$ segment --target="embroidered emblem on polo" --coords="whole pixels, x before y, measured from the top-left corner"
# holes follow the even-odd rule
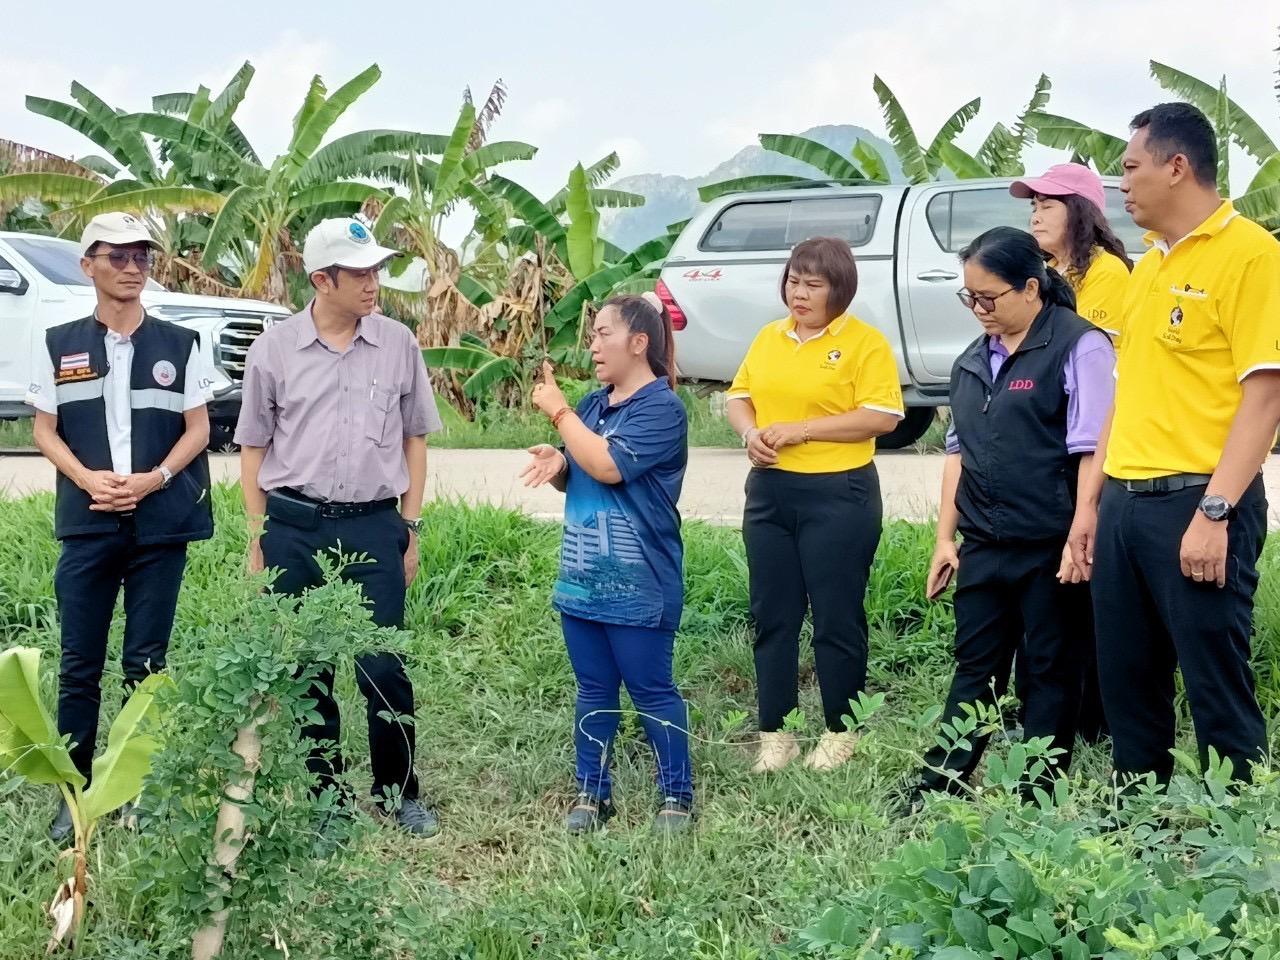
[[[1176,327],[1181,325],[1184,319],[1184,313],[1180,305],[1176,305],[1171,312],[1169,321],[1171,326]]]
[[[842,355],[840,350],[832,350],[828,352],[827,357],[828,362],[834,363],[840,359]]]
[[[168,387],[173,384],[176,378],[176,370],[174,366],[170,361],[164,360],[160,360],[155,363],[152,370],[153,376],[156,382],[162,386]]]
[[[371,238],[370,235],[364,226],[357,222],[352,222],[348,228],[348,232],[351,239],[362,244],[370,242]]]

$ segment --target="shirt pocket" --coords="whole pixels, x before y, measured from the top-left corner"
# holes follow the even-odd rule
[[[366,413],[366,438],[381,447],[389,446],[395,442],[398,425],[400,421],[398,413],[398,394],[391,390],[376,387],[372,390]]]

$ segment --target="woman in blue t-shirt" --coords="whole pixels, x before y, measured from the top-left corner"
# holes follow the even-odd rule
[[[565,520],[559,577],[554,588],[553,605],[561,613],[563,632],[578,686],[575,716],[576,773],[579,790],[565,823],[571,834],[599,829],[614,814],[609,768],[612,741],[620,721],[619,685],[624,682],[657,757],[657,780],[663,797],[653,825],[656,832],[673,833],[689,828],[692,818],[692,775],[687,736],[688,711],[672,679],[673,647],[683,605],[682,544],[677,504],[687,463],[687,417],[675,391],[674,343],[670,320],[655,295],[614,297],[603,306],[593,324],[590,347],[598,380],[606,386],[586,396],[574,411],[566,402],[547,363],[531,399],[551,420],[563,440],[563,451],[546,444],[532,448],[533,460],[521,474],[528,487],[549,483],[566,493]]]

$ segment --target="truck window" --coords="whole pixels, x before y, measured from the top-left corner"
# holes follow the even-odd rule
[[[926,208],[926,218],[940,247],[950,252],[957,252],[986,230],[1005,225],[1028,229],[1031,202],[1013,197],[1002,187],[945,192],[932,197]],[[1105,186],[1106,212],[1109,224],[1134,259],[1145,250],[1142,229],[1136,226],[1123,208],[1123,197],[1118,187]]]
[[[814,236],[831,236],[843,239],[852,247],[865,246],[874,233],[881,197],[876,194],[850,196],[803,198],[784,200],[746,201],[728,206],[712,224],[702,239],[698,249],[714,252],[741,252],[789,249],[797,243]]]
[[[56,284],[72,286],[92,286],[91,281],[84,274],[80,266],[79,246],[72,242],[53,239],[41,239],[10,237],[7,242],[44,277]]]

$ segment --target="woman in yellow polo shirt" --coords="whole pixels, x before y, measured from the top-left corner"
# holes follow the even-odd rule
[[[1013,196],[1033,201],[1029,230],[1049,259],[1049,264],[1062,274],[1076,293],[1078,314],[1106,332],[1118,343],[1123,332],[1122,303],[1133,263],[1105,217],[1105,193],[1101,178],[1087,166],[1075,163],[1053,165],[1043,176],[1015,181],[1009,188]]]
[[[782,729],[784,719],[798,704],[799,635],[806,610],[812,608],[814,656],[827,731],[805,762],[814,769],[832,769],[850,759],[856,739],[841,719],[865,685],[868,644],[864,594],[881,531],[882,503],[873,457],[876,437],[892,431],[904,413],[896,364],[888,342],[880,332],[847,312],[857,288],[857,268],[848,243],[834,238],[814,238],[796,245],[782,274],[781,295],[790,315],[765,327],[754,339],[728,393],[728,420],[742,438],[752,467],[747,480],[743,530],[749,568],[750,610],[755,623],[754,654],[757,679],[761,748],[755,772],[779,771],[800,753],[796,737]]]

